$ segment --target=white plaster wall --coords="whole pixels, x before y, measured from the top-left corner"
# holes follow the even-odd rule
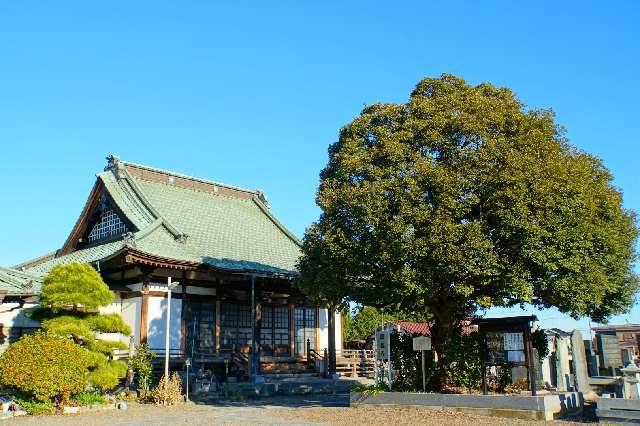
[[[122,300],[118,294],[115,295],[114,300],[109,306],[99,308],[99,312],[103,314],[117,313],[121,313],[122,309]]]
[[[337,350],[341,350],[343,347],[343,343],[342,320],[341,315],[338,311],[335,314],[335,345]]]
[[[122,299],[121,304],[121,314],[126,323],[130,326],[133,334],[134,342],[136,344],[140,343],[140,331],[141,309],[142,297],[135,297],[134,298]]]
[[[157,349],[164,350],[165,346],[166,316],[167,297],[160,297],[150,296],[148,300],[148,326],[147,339],[149,346],[153,349]],[[170,335],[170,349],[175,350],[181,350],[182,299],[172,298],[171,302]]]
[[[319,309],[319,315],[318,322],[319,320],[320,340],[320,347],[315,350],[321,354],[324,349],[328,349],[328,309]]]
[[[123,299],[117,293],[113,303],[108,306],[99,308],[99,312],[103,314],[117,313],[121,315],[124,320],[130,327],[132,331],[134,339],[134,343],[139,343],[140,319],[141,298]],[[102,339],[120,341],[128,345],[130,341],[130,336],[123,335],[119,333],[99,333],[98,337]]]
[[[37,306],[37,304],[25,304],[21,309],[18,303],[2,303],[0,306],[0,322],[5,328],[14,327],[39,327],[40,323],[29,318],[26,314],[27,310]]]
[[[18,327],[39,327],[40,323],[29,318],[26,314],[29,308],[37,306],[36,304],[26,304],[21,308],[18,303],[0,303],[0,323],[3,327],[2,332],[3,336],[0,339],[0,354],[7,348],[10,343],[10,338],[15,339],[17,335],[11,332],[11,328]]]
[[[319,314],[320,342],[320,347],[318,352],[322,353],[321,351],[328,347],[329,338],[328,327],[328,309],[320,309]],[[336,312],[335,315],[335,342],[336,350],[342,350],[342,322],[340,313]]]

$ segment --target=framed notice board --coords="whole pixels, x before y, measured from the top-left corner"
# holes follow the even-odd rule
[[[487,366],[523,366],[527,368],[530,387],[533,396],[536,392],[535,385],[536,372],[533,363],[533,348],[531,342],[531,327],[538,317],[532,316],[519,316],[517,317],[495,318],[486,318],[476,319],[472,323],[478,326],[478,330],[483,344],[481,348],[482,380],[483,393],[487,394],[486,370]]]

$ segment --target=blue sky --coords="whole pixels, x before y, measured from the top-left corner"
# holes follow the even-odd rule
[[[529,107],[554,108],[572,143],[603,158],[624,194],[626,208],[640,210],[638,159],[640,155],[639,83],[640,47],[640,2],[624,1],[613,3],[591,1],[487,2],[284,2],[167,2],[0,2],[0,234],[0,265],[9,265],[59,248],[74,223],[106,155],[114,152],[124,159],[265,191],[276,214],[298,235],[320,214],[313,201],[319,172],[327,160],[327,146],[336,140],[339,128],[355,117],[366,103],[404,101],[419,78],[453,72],[473,83],[485,81],[512,88]],[[539,313],[545,324],[574,326],[554,311]],[[614,320],[640,322],[640,309]],[[585,320],[576,326],[586,329]]]

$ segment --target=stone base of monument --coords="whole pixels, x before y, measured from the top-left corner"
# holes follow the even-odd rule
[[[640,400],[616,398],[598,398],[596,413],[600,421],[617,422],[640,423]]]
[[[352,406],[363,405],[395,405],[416,406],[435,409],[444,409],[486,415],[510,418],[541,420],[551,420],[581,414],[584,407],[584,401],[581,392],[570,392],[533,396],[511,395],[474,395],[423,393],[387,392],[376,394],[367,394],[352,392],[350,400]]]

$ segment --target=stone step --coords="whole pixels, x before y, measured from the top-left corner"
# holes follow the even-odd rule
[[[276,373],[264,372],[263,377],[268,381],[276,381],[286,379],[303,379],[315,377],[318,377],[318,373],[314,372],[307,372],[301,373],[303,372],[287,373]]]
[[[297,380],[259,383],[255,384],[247,383],[228,383],[222,384],[218,393],[223,398],[256,398],[277,396],[298,395],[327,394],[345,393],[349,391],[353,385],[353,382],[346,380],[334,380],[318,378],[309,378],[306,380]]]

